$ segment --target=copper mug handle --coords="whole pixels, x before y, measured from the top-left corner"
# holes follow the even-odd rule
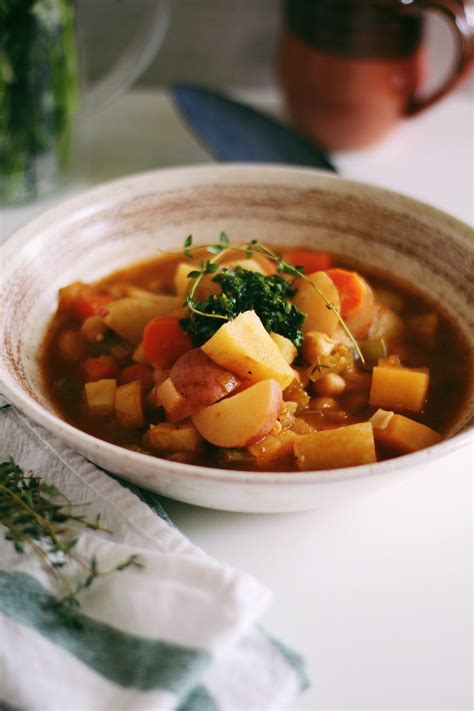
[[[425,98],[414,97],[407,106],[406,115],[413,116],[431,106],[448,93],[460,80],[474,59],[474,27],[469,23],[464,4],[456,0],[399,0],[407,13],[426,11],[438,11],[449,19],[455,31],[457,43],[457,59],[456,64],[451,73],[441,86]]]

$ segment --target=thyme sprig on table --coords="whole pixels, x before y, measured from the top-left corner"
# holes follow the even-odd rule
[[[296,292],[294,281],[289,283],[278,275],[265,276],[241,269],[233,270],[225,270],[215,275],[211,280],[222,285],[222,295],[209,297],[200,303],[195,296],[199,285],[205,276],[218,272],[218,263],[224,255],[235,252],[249,259],[255,254],[260,254],[275,263],[278,274],[285,274],[309,283],[314,290],[323,300],[326,307],[336,315],[339,323],[351,341],[359,359],[364,363],[364,357],[355,338],[342,317],[338,308],[325,295],[304,273],[304,268],[289,263],[271,249],[257,240],[253,240],[248,243],[232,245],[225,232],[221,232],[218,243],[208,245],[204,248],[213,257],[200,260],[199,269],[193,270],[187,275],[194,282],[186,296],[185,304],[189,309],[189,316],[180,322],[198,344],[205,342],[218,328],[220,324],[210,323],[207,319],[226,321],[236,317],[241,310],[238,301],[235,297],[236,287],[235,275],[240,275],[240,281],[250,281],[254,307],[266,328],[286,336],[298,347],[302,342],[301,326],[305,317],[288,301]],[[202,246],[193,247],[192,234],[185,239],[183,254],[192,259],[196,250],[203,250]],[[267,319],[258,311],[264,311],[272,305],[273,319]],[[247,309],[252,307],[248,298],[243,300]],[[277,286],[277,294],[272,292],[271,286]],[[240,293],[250,291],[240,286]],[[280,328],[276,325],[275,321],[280,323]],[[226,273],[232,278],[227,280]]]
[[[67,593],[54,604],[66,624],[76,626],[80,624],[77,611],[80,606],[79,595],[81,591],[89,587],[99,577],[123,570],[133,565],[141,567],[141,563],[135,554],[108,570],[100,570],[96,556],[87,561],[76,553],[75,548],[78,541],[77,532],[73,530],[72,525],[97,531],[111,533],[100,525],[100,515],[94,521],[90,521],[83,515],[76,513],[77,506],[64,496],[56,486],[47,483],[40,478],[24,471],[11,459],[0,464],[0,524],[6,528],[5,538],[12,543],[17,553],[22,554],[29,548],[38,558],[51,575],[66,588]],[[84,578],[73,587],[64,571],[65,565],[72,560],[84,570]]]

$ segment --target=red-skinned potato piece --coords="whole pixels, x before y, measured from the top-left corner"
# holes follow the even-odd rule
[[[240,379],[229,371],[223,368],[213,361],[199,348],[194,348],[181,356],[172,367],[169,376],[176,389],[186,402],[186,412],[184,416],[188,416],[207,406],[214,404],[234,391],[240,384]]]
[[[347,326],[351,331],[355,338],[359,339],[364,338],[367,334],[374,318],[375,314],[375,304],[373,292],[369,285],[360,275],[355,272],[342,269],[329,269],[326,272],[334,284],[339,294],[341,315]]]
[[[282,388],[275,380],[269,379],[259,382],[239,393],[214,404],[201,410],[192,417],[193,423],[204,439],[216,446],[227,448],[241,448],[251,445],[269,434],[274,426],[282,407]]]

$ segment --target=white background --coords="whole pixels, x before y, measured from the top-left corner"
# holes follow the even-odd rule
[[[211,554],[255,574],[274,591],[274,601],[263,622],[267,629],[305,655],[313,686],[292,704],[292,709],[364,709],[435,709],[466,710],[472,708],[472,450],[452,455],[430,471],[370,496],[333,509],[299,514],[271,515],[246,515],[215,512],[169,501],[164,502],[170,515],[182,531]],[[466,87],[426,114],[406,124],[384,142],[368,150],[334,157],[342,174],[392,188],[431,203],[470,223],[473,219],[473,96]],[[89,122],[89,142],[81,151],[75,183],[64,189],[63,195],[100,180],[131,172],[163,166],[209,161],[208,157],[184,129],[165,95],[154,93],[134,93],[122,99]],[[3,210],[0,214],[0,236],[4,238],[31,216],[63,196],[59,195],[27,208]],[[259,103],[276,110],[273,95],[258,95]]]

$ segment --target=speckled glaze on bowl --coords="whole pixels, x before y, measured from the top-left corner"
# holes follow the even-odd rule
[[[454,317],[472,344],[474,314],[470,304],[473,257],[473,232],[466,225],[433,208],[397,194],[311,170],[273,167],[232,165],[196,167],[154,172],[122,179],[89,191],[42,215],[15,234],[0,250],[0,391],[23,412],[97,464],[137,484],[182,501],[220,509],[253,512],[291,511],[317,508],[373,490],[429,465],[460,447],[469,446],[473,407],[472,394],[459,422],[447,441],[420,452],[377,464],[337,470],[286,474],[227,471],[171,462],[127,450],[89,436],[61,420],[46,396],[37,363],[38,348],[48,321],[55,308],[58,288],[75,280],[93,280],[130,263],[155,254],[157,249],[179,249],[190,232],[197,243],[213,241],[222,229],[234,240],[258,239],[270,243],[303,244],[355,256],[362,261],[400,275],[419,286]]]

